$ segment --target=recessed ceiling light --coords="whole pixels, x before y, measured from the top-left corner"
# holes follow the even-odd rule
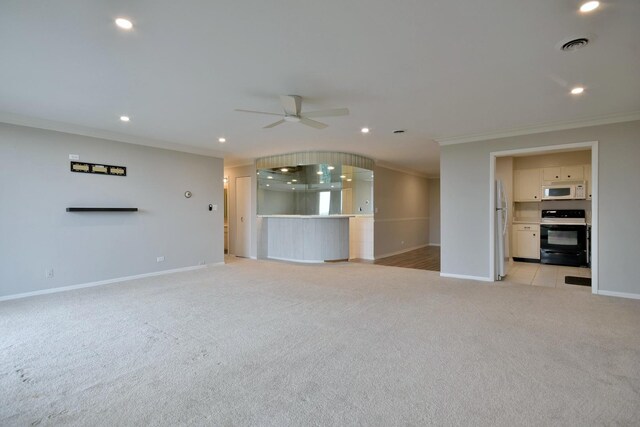
[[[269,176],[266,178],[270,179],[273,179],[273,176]]]
[[[340,177],[341,179],[345,179],[347,177],[345,175],[341,175]]]
[[[293,190],[295,190],[295,187],[290,188]]]
[[[297,182],[297,179],[294,179],[291,181],[296,182]]]
[[[364,127],[361,129],[361,133],[366,134],[370,132],[370,129],[366,127]]]
[[[331,188],[334,188],[334,185],[331,185]]]
[[[580,11],[584,13],[587,13],[592,11],[598,8],[601,2],[597,1],[588,1],[580,6]]]
[[[328,166],[327,169],[329,170],[333,170],[336,168],[333,166]]]
[[[350,178],[346,180],[349,182],[350,182],[353,180]]]
[[[226,142],[226,138],[222,137],[221,137],[217,140],[221,143],[225,143]]]
[[[123,18],[117,18],[115,21],[116,25],[121,28],[127,30],[131,30],[133,26],[132,22],[130,20]]]
[[[128,122],[130,121],[130,117],[126,116],[120,116],[120,120],[123,122]]]
[[[266,187],[269,187],[270,185],[271,184],[266,184]]]
[[[318,171],[317,173],[318,175],[322,175],[324,173],[322,171]]]
[[[582,94],[584,92],[584,88],[582,87],[573,87],[575,88],[571,89],[571,94],[575,95]]]
[[[288,168],[281,168],[280,170],[283,172],[288,172]]]
[[[287,182],[288,185],[291,185],[293,183],[291,182]]]

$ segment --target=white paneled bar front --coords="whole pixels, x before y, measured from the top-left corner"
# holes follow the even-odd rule
[[[327,216],[311,215],[307,216],[293,215],[265,215],[261,216],[263,231],[263,238],[267,239],[266,250],[266,258],[300,262],[319,262],[345,260],[349,259],[349,218],[353,215],[335,215]]]

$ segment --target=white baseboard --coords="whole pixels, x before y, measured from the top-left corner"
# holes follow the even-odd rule
[[[429,243],[428,246],[434,246],[439,247],[442,245],[439,243]]]
[[[53,288],[46,289],[30,292],[4,296],[0,296],[0,301],[4,301],[24,298],[28,297],[48,294],[68,291],[78,289],[93,287],[110,284],[124,282],[132,280],[169,274],[188,271],[196,270],[209,267],[206,265],[198,265],[196,266],[192,266],[168,270],[154,272],[122,277],[87,283]],[[210,266],[222,265],[225,263],[220,263],[210,264]]]
[[[241,258],[248,259],[256,260],[259,258],[256,256],[249,256],[243,257],[245,256],[240,256],[233,254],[228,254],[226,255],[232,256],[237,258]]]
[[[309,260],[291,259],[278,257],[274,257],[270,256],[271,257],[267,257],[267,259],[290,262],[299,263],[325,263],[325,261],[323,260]]]
[[[632,293],[619,292],[602,290],[598,290],[597,295],[608,296],[624,298],[635,299],[640,299],[640,294]]]
[[[449,278],[455,278],[460,279],[471,280],[489,282],[494,282],[494,280],[490,278],[478,276],[463,275],[455,274],[444,273],[440,273],[441,278],[442,277]]]
[[[375,261],[376,260],[387,257],[397,255],[422,248],[429,246],[428,244],[422,244],[424,245],[420,245],[413,247],[407,248],[399,251],[388,253],[380,255],[374,256]]]

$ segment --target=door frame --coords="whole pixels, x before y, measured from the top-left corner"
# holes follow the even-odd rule
[[[489,212],[490,272],[489,279],[495,282],[495,218],[496,214],[495,187],[495,180],[496,158],[525,154],[534,155],[570,149],[591,149],[591,187],[592,191],[591,208],[591,286],[593,294],[598,294],[599,286],[599,247],[598,243],[599,227],[598,204],[598,141],[583,142],[518,149],[490,152],[489,203]]]
[[[254,228],[253,219],[254,214],[253,197],[253,190],[252,192],[253,182],[252,177],[247,175],[239,176],[234,178],[234,223],[235,227],[234,234],[234,248],[233,255],[247,258],[256,259],[252,254],[252,248]],[[238,190],[238,179],[249,179],[248,194],[244,196],[248,197],[250,209],[250,214],[247,219],[247,223],[249,228],[249,243],[248,248],[245,248],[247,255],[238,255],[237,253],[239,237],[238,232],[241,226],[238,220],[239,215],[238,208],[238,201],[240,197],[240,193]]]

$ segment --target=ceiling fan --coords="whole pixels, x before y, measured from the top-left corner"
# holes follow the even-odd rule
[[[272,128],[285,122],[293,122],[300,123],[318,129],[326,128],[328,125],[312,119],[311,118],[321,117],[342,116],[350,114],[348,108],[342,108],[314,111],[302,113],[301,108],[302,98],[297,95],[281,95],[280,100],[285,114],[239,109],[235,109],[235,111],[258,114],[279,116],[283,118],[262,128]]]

